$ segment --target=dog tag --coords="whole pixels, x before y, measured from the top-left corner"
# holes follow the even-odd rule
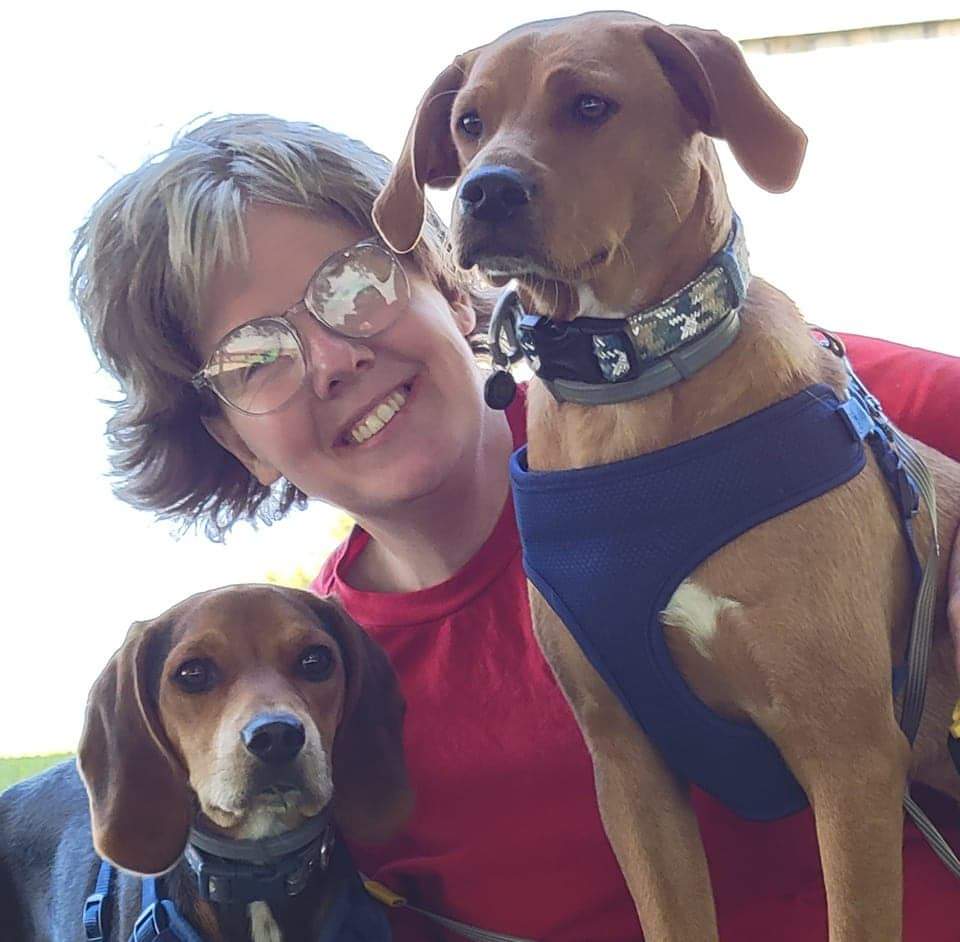
[[[486,379],[484,387],[484,399],[489,408],[504,411],[511,403],[515,397],[516,391],[516,383],[512,375],[505,370],[496,369]]]

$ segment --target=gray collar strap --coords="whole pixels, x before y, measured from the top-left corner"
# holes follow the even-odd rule
[[[191,829],[184,857],[196,876],[199,897],[219,903],[241,903],[276,900],[296,895],[305,889],[312,872],[327,869],[334,844],[334,832],[330,811],[326,809],[299,827],[286,833],[257,840],[230,839],[196,827]]]
[[[620,403],[645,396],[687,378],[716,358],[735,340],[740,326],[738,311],[744,300],[750,280],[746,247],[739,219],[735,216],[726,245],[708,261],[700,275],[673,295],[655,305],[621,318],[579,316],[567,323],[525,313],[515,292],[507,291],[498,302],[490,327],[490,342],[495,370],[503,371],[522,355],[558,401],[590,405]]]

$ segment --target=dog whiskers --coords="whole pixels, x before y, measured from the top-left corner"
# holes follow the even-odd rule
[[[672,208],[678,223],[682,223],[682,219],[677,206],[672,196],[667,188],[661,183],[660,187],[665,195]]]
[[[614,251],[622,253],[623,256],[629,265],[633,274],[632,282],[636,283],[639,278],[639,274],[635,259],[627,246],[621,242],[616,244]]]

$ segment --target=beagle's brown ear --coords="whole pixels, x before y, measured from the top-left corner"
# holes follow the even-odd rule
[[[98,854],[125,870],[143,874],[163,873],[176,863],[185,847],[194,810],[185,770],[176,759],[162,729],[150,684],[151,676],[158,677],[170,644],[170,621],[160,620],[134,623],[125,640],[96,681],[88,698],[85,722],[78,751],[78,768],[88,791],[94,844]]]
[[[704,133],[727,141],[737,161],[754,182],[770,192],[784,192],[792,187],[799,173],[807,143],[806,135],[767,96],[750,71],[739,45],[719,32],[684,26],[665,27],[655,24],[645,28],[644,37],[686,109],[691,113]]]
[[[407,819],[412,809],[413,796],[408,782],[403,751],[403,720],[405,707],[393,669],[385,653],[344,611],[333,597],[320,598],[309,593],[299,592],[318,615],[323,626],[338,642],[345,666],[347,686],[343,715],[335,737],[333,749],[334,817],[347,838],[364,843],[382,842],[392,836]]]
[[[458,58],[438,75],[421,100],[399,157],[385,186],[374,202],[372,213],[374,223],[382,238],[396,253],[410,252],[419,240],[425,213],[424,186],[447,189],[454,184],[461,169],[450,126],[453,101],[463,82],[466,69],[462,56]]]

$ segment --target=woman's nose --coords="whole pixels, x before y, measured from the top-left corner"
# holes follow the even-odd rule
[[[307,379],[314,394],[321,399],[327,399],[336,394],[338,388],[357,374],[371,367],[375,359],[373,351],[363,340],[344,337],[315,322],[311,318],[309,323],[298,323],[298,329],[306,354]]]

